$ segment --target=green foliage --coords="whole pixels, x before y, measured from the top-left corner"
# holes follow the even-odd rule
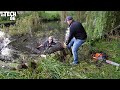
[[[35,11],[31,12],[18,15],[16,22],[16,23],[13,27],[12,24],[9,28],[9,33],[11,36],[25,34],[23,35],[30,34],[34,34],[34,32],[38,31],[42,28],[41,27],[45,26],[41,23],[41,19],[45,19],[50,20],[59,19],[60,17],[58,12],[51,13],[49,12]]]
[[[6,70],[2,69],[0,69],[0,79],[14,79],[21,78],[19,76],[19,72]]]
[[[102,38],[102,36],[103,36],[105,32],[109,32],[110,30],[114,28],[118,25],[119,25],[120,15],[119,17],[120,12],[118,11],[86,11],[85,13],[86,19],[84,23],[83,21],[83,24],[86,30],[88,35],[88,39],[90,40],[99,39],[97,38]]]
[[[46,13],[41,13],[41,17],[42,19],[51,20],[55,20],[55,19],[59,20],[60,18],[60,16],[58,12],[44,12]]]
[[[19,35],[24,34],[24,35],[29,33],[33,33],[33,32],[38,30],[40,25],[40,20],[39,16],[37,12],[34,12],[29,15],[24,17],[20,17],[22,18],[16,20],[16,23],[13,27],[12,24],[9,28],[9,33],[11,36],[15,35]]]
[[[10,21],[10,17],[6,17],[2,16],[4,17],[1,16],[0,18],[0,22],[5,21]]]
[[[17,14],[16,18],[17,16],[17,19],[23,18],[27,16],[29,16],[35,11],[31,12],[33,11],[31,11],[21,14]]]
[[[106,12],[104,11],[105,12],[101,11],[88,11],[84,14],[88,14],[86,16],[86,21],[84,25],[85,25],[85,28],[87,32],[88,36],[88,38],[89,40],[94,39],[101,38],[102,34],[103,31],[106,24],[104,23],[106,23],[106,19],[105,16]]]

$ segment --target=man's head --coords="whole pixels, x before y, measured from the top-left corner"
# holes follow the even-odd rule
[[[48,39],[49,43],[53,42],[53,36],[50,36]]]
[[[70,24],[73,20],[73,18],[71,16],[67,16],[65,20],[65,21],[69,26]]]

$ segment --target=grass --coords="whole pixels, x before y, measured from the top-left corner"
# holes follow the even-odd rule
[[[10,79],[8,78],[17,79],[120,79],[120,70],[115,66],[108,64],[104,63],[103,62],[101,67],[95,66],[97,65],[88,58],[89,62],[88,62],[85,60],[80,60],[80,64],[76,66],[73,66],[69,65],[69,62],[73,62],[71,57],[70,61],[66,63],[63,63],[56,59],[56,57],[48,56],[48,58],[47,59],[43,59],[37,58],[35,59],[39,60],[37,68],[33,70],[33,69],[30,68],[25,70],[17,71],[0,70],[0,78],[5,79]],[[118,48],[119,42],[118,42],[114,40],[109,43],[101,40],[101,41],[95,43],[94,49],[95,48],[99,48],[99,50],[102,50],[107,53],[110,57],[111,61],[116,61],[114,62],[120,63],[119,58],[120,60],[120,50]]]
[[[120,61],[120,48],[119,50],[120,46],[120,41],[118,40],[113,40],[111,41],[105,41],[107,42],[103,41],[99,41],[96,43],[95,44],[94,49],[97,50],[102,51],[108,54],[109,55],[109,59],[116,62],[120,63],[119,59]]]
[[[12,23],[15,23],[15,21],[1,21],[0,24]]]

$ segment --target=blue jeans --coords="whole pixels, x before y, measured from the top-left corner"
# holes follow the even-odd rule
[[[73,38],[67,46],[68,49],[71,49],[72,46],[72,52],[74,60],[73,62],[76,64],[77,62],[78,64],[78,50],[81,45],[86,41],[84,40],[82,40]]]

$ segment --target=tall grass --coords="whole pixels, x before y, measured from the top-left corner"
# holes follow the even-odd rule
[[[84,14],[85,17],[86,15],[86,19],[83,23],[84,26],[87,32],[88,38],[89,40],[93,39],[93,40],[95,39],[102,38],[102,36],[107,32],[111,32],[109,31],[119,25],[120,15],[119,17],[120,12],[116,11],[86,11]]]
[[[84,56],[86,60],[79,58],[80,64],[76,66],[72,66],[68,63],[71,62],[72,62],[72,57],[69,62],[65,63],[60,62],[59,59],[54,56],[49,56],[45,59],[41,59],[40,57],[36,58],[33,59],[36,60],[38,61],[36,69],[29,68],[24,70],[25,69],[18,71],[12,71],[4,70],[0,70],[0,78],[4,79],[8,78],[17,79],[120,79],[120,69],[115,66],[109,64],[103,63],[101,63],[101,66],[97,66],[100,65],[100,61],[99,63],[95,63],[91,58],[87,57],[86,58],[86,54],[82,54]],[[107,41],[100,40],[100,41],[95,43],[94,47],[91,47],[95,49],[96,51],[99,47],[99,50],[105,52],[109,56],[109,60],[119,63],[120,63],[119,58],[120,60],[120,54],[119,56],[120,50],[118,48],[120,43],[118,41],[114,40],[110,41],[112,42],[110,43]],[[83,46],[81,49],[81,50],[85,50],[84,48],[87,46]],[[80,52],[79,57],[81,57],[81,53],[82,52],[78,51]],[[29,58],[26,59],[32,60],[32,58],[27,57]]]

